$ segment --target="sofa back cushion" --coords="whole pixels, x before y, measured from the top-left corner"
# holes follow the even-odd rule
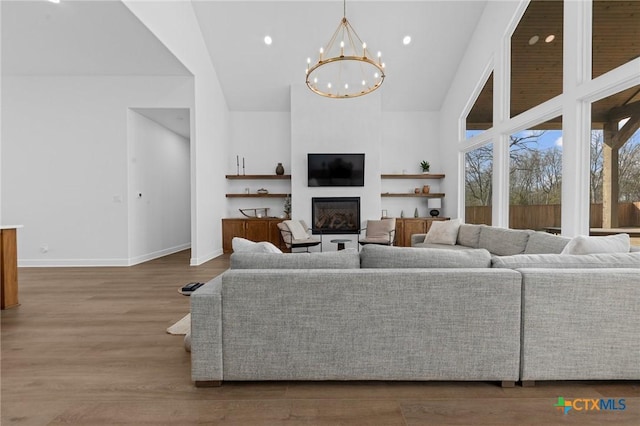
[[[606,236],[576,236],[566,245],[561,254],[585,254],[608,253],[626,253],[630,251],[630,236],[625,233],[621,234],[618,234]]]
[[[538,254],[551,253],[560,254],[571,239],[569,238],[538,231],[533,233],[530,235],[525,249],[524,254]]]
[[[356,269],[360,268],[360,259],[358,253],[355,249],[346,249],[335,252],[273,254],[275,253],[232,253],[230,260],[230,269]]]
[[[527,230],[516,230],[487,226],[480,229],[479,248],[483,248],[496,255],[501,256],[520,254],[524,253],[529,237],[535,231]]]
[[[565,269],[577,268],[581,269],[588,268],[640,268],[640,253],[609,253],[605,254],[575,255],[539,254],[527,254],[497,257],[492,258],[492,268],[507,268],[511,269],[528,268],[542,268]]]
[[[490,254],[487,250],[479,249],[455,250],[446,250],[431,248],[420,248],[394,247],[374,245],[367,245],[362,248],[360,255],[360,264],[361,268],[488,268],[491,264],[491,258]]]
[[[465,224],[461,224],[461,225],[458,231],[457,242],[458,245],[474,248],[479,248],[479,242],[481,229],[487,225]]]

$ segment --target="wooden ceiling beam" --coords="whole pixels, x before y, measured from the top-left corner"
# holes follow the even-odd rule
[[[616,132],[611,141],[611,144],[614,149],[617,149],[623,146],[640,127],[640,111],[630,117],[630,118],[626,124]],[[617,127],[617,120],[614,122]]]

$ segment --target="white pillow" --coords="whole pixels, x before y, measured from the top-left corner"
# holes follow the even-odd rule
[[[458,231],[460,227],[461,223],[460,219],[454,219],[456,220],[442,221],[433,221],[423,243],[455,245],[457,240]]]
[[[264,253],[282,253],[282,251],[276,246],[269,242],[254,242],[243,238],[237,237],[232,238],[232,248],[234,252],[241,252]]]
[[[300,222],[301,221],[288,220],[283,221],[289,229],[291,233],[294,240],[303,240],[309,238],[309,236],[307,232]]]
[[[615,234],[617,235],[603,236],[576,236],[566,245],[561,254],[587,254],[610,253],[626,253],[630,251],[630,238],[628,234]]]

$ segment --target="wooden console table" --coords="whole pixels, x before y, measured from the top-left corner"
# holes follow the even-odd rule
[[[0,265],[1,269],[0,276],[0,308],[3,309],[11,308],[19,305],[18,298],[18,280],[17,257],[17,245],[16,230],[23,226],[0,226]]]

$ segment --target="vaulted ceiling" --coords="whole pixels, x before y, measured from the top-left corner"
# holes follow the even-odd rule
[[[209,1],[191,1],[199,24],[230,109],[234,111],[288,111],[290,107],[290,84],[303,84],[306,59],[327,43],[343,15],[343,2],[334,0],[244,1]],[[2,1],[2,73],[18,75],[190,75],[185,68],[120,1],[64,1],[59,4],[38,1]],[[440,108],[487,1],[468,0],[361,1],[348,0],[345,13],[360,36],[372,50],[381,51],[387,66],[386,78],[381,90],[383,111],[434,111]],[[268,47],[262,40],[269,34],[274,42]],[[402,40],[407,34],[413,39],[407,47]]]

